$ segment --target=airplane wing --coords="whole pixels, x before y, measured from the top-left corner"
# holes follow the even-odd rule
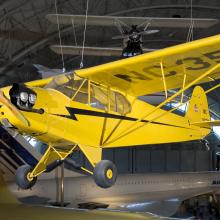
[[[120,24],[120,22],[124,23],[128,25],[140,25],[146,22],[149,22],[151,27],[157,27],[157,28],[161,27],[166,28],[164,27],[179,28],[189,28],[189,27],[191,23],[191,19],[189,18],[171,18],[149,17],[128,17],[106,16],[93,16],[89,15],[87,18],[87,25],[96,26],[114,26],[119,22]],[[55,24],[57,24],[57,19],[59,22],[59,24],[80,25],[85,25],[85,15],[77,15],[57,14],[50,14],[46,15],[46,17],[49,21]],[[200,18],[196,19],[193,19],[194,28],[207,28],[212,26],[218,23],[218,19]]]
[[[197,190],[195,189],[187,189],[184,193],[182,190],[176,191],[178,190],[173,190],[171,196],[171,193],[168,197],[169,192],[159,192],[143,193],[143,195],[137,194],[135,197],[131,196],[127,198],[122,196],[121,201],[121,202],[114,202],[114,198],[117,201],[117,197],[107,200],[106,201],[109,201],[110,201],[109,205],[109,209],[114,209],[123,211],[123,210],[127,211],[136,212],[147,212],[155,214],[161,216],[166,217],[174,215],[178,210],[182,202],[190,198],[205,194],[212,193],[212,189],[210,189],[201,188]],[[105,197],[103,200],[104,201],[105,201]],[[160,194],[159,196],[157,195]]]
[[[120,57],[122,53],[122,48],[117,47],[113,48],[92,47],[91,47],[84,47],[84,55],[91,56],[107,56],[116,57]],[[53,45],[49,47],[52,51],[58,54],[61,54],[61,50],[64,55],[81,55],[83,47],[81,46],[73,46],[61,45],[63,46],[57,45]],[[143,52],[150,52],[156,50],[154,49],[149,49],[145,48],[144,50],[143,48]],[[62,51],[61,49],[62,46]]]
[[[100,196],[99,192],[95,197],[91,198],[80,197],[80,200],[75,200],[71,203],[71,207],[78,207],[87,208],[98,203],[98,207],[101,207],[107,205],[109,210],[127,211],[136,212],[147,212],[155,214],[161,216],[171,216],[175,214],[183,201],[196,196],[214,192],[210,189],[205,187],[198,187],[198,189],[193,188],[193,189],[186,188],[184,192],[181,190],[163,191],[141,192],[130,193],[128,190],[127,194],[119,194],[117,195],[113,193],[113,195],[109,194],[109,196]],[[95,187],[93,190],[96,191]],[[80,188],[83,189],[83,187]]]
[[[54,77],[48,77],[50,78],[39,79],[41,80],[36,80],[28,82],[25,83],[25,85],[32,87],[43,87],[47,85],[53,78]]]
[[[180,88],[184,85],[187,85],[215,66],[220,62],[220,51],[219,47],[220,43],[220,35],[215,36],[171,47],[159,50],[149,53],[113,62],[85,69],[76,70],[75,73],[80,76],[87,78],[97,83],[102,84],[134,96],[138,96],[150,94],[163,91],[167,89],[173,89]],[[197,84],[216,80],[220,78],[220,69],[218,68],[212,72],[201,80]]]

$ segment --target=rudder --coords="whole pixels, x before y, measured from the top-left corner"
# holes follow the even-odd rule
[[[210,121],[211,119],[209,112],[207,97],[202,87],[198,86],[196,86],[193,91],[191,98],[189,102],[187,111],[185,116],[189,121],[190,124],[193,124],[197,122]]]

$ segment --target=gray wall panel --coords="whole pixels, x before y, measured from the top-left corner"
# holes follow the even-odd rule
[[[180,152],[176,150],[171,150],[173,151],[167,151],[166,154],[166,171],[169,172],[178,172],[180,169]]]
[[[186,172],[195,171],[195,151],[189,150],[185,150],[187,151],[181,151],[181,160],[180,158],[181,167],[180,171]]]
[[[134,154],[135,159],[133,160],[135,160],[134,167],[134,172],[140,173],[149,172],[150,170],[150,164],[151,166],[150,159],[150,155],[151,151],[150,150],[142,149],[136,149],[135,153]]]
[[[130,164],[128,164],[133,162],[130,160],[129,149],[123,148],[125,149],[115,149],[114,152],[114,156],[115,160],[114,162],[118,169],[118,172],[121,173],[129,173],[131,172],[130,168]]]
[[[196,154],[196,170],[199,171],[205,171],[210,170],[210,153],[206,151],[197,151]]]
[[[151,154],[151,171],[154,172],[164,172],[165,170],[165,163],[166,159],[164,158],[166,158],[165,151],[163,150],[155,150],[153,151],[152,149]]]

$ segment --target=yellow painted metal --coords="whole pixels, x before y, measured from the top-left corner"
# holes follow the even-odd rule
[[[164,116],[164,114],[163,114],[158,117],[152,119],[147,122],[149,123],[141,125],[135,128],[134,128],[137,124],[151,115],[167,103],[171,101],[182,93],[189,88],[197,83],[205,77],[213,72],[217,69],[220,68],[220,64],[217,64],[209,70],[201,75],[201,76],[194,80],[182,89],[177,92],[172,96],[167,99],[154,108],[154,109],[138,119],[132,124],[120,133],[120,135],[114,138],[111,142],[114,142],[118,140],[123,137],[124,137],[138,129],[142,127],[147,125],[147,124],[151,123],[162,116]],[[168,115],[168,112],[167,113]],[[108,143],[109,145],[109,142]]]
[[[200,122],[209,121],[211,120],[208,108],[208,103],[205,92],[204,91],[201,87],[197,86],[194,90],[192,94],[192,96],[189,102],[188,108],[185,116],[188,118],[190,124],[192,124],[195,122]]]
[[[78,145],[81,150],[85,155],[93,167],[95,167],[95,166],[102,158],[102,148],[100,147],[95,147],[80,145]]]
[[[26,82],[25,85],[32,87],[43,87],[49,83],[49,82],[53,80],[54,77],[50,77],[48,78],[42,79],[29,82]]]
[[[89,170],[83,167],[80,167],[81,169],[90,174],[93,175],[93,174],[94,173]]]
[[[88,105],[91,105],[91,83],[89,79],[88,82]]]
[[[83,109],[83,111],[102,113],[107,113],[103,110],[97,109],[85,104],[73,101],[62,93],[51,89],[46,89],[46,90],[34,88],[35,92],[39,95],[36,103],[35,108],[43,108],[46,112],[41,115],[29,112],[21,112],[27,117],[30,122],[30,127],[26,127],[22,124],[3,106],[0,110],[5,112],[1,118],[7,117],[11,123],[18,128],[20,132],[28,133],[46,143],[51,143],[52,146],[58,146],[64,149],[74,143],[79,143],[79,147],[93,166],[101,160],[102,156],[102,148],[110,147],[129,146],[135,146],[145,144],[151,144],[195,140],[205,137],[204,136],[206,132],[208,134],[209,130],[207,129],[200,130],[200,127],[196,126],[190,126],[187,119],[185,118],[160,109],[154,112],[151,116],[146,118],[150,122],[153,118],[156,123],[151,123],[147,126],[142,128],[135,132],[117,141],[107,144],[108,142],[112,141],[115,136],[121,134],[122,130],[133,124],[133,120],[118,119],[113,117],[108,118],[105,128],[105,133],[101,147],[100,144],[100,139],[102,135],[103,125],[105,118],[88,115],[75,114],[76,119],[75,121],[74,116],[68,117],[60,117],[59,115],[71,116],[70,115],[66,108],[68,103],[68,108]],[[137,99],[132,96],[127,95],[127,97],[132,103],[132,111],[125,117],[137,119],[143,115],[143,111],[152,112],[155,108],[155,107]],[[66,156],[61,154],[63,151],[58,151],[55,147],[59,154],[55,151],[51,151],[42,158],[41,162],[35,170],[35,175],[39,174],[44,171],[48,162],[45,163],[45,160],[51,161],[64,158]],[[109,113],[116,116],[120,116],[118,113],[111,111]],[[155,118],[162,115],[164,116],[159,120],[155,120]],[[138,125],[146,124],[146,122],[140,122]]]
[[[166,82],[164,71],[164,69],[162,61],[161,60],[160,65],[161,69],[162,77],[164,88],[165,96],[167,100],[168,96]]]
[[[206,93],[206,94],[220,87],[220,84],[216,84],[218,85],[212,87],[204,92]]]
[[[47,166],[53,162],[57,160],[64,160],[76,149],[77,145],[71,146],[69,146],[69,149],[65,149],[65,151],[64,152],[62,148],[60,151],[60,148],[53,147],[52,145],[49,145],[46,151],[38,163],[34,168],[32,172],[28,174],[27,178],[28,177],[31,181],[34,177],[40,176],[39,175],[45,171]]]
[[[113,175],[113,171],[110,169],[108,169],[106,173],[106,177],[109,179],[112,179]]]
[[[186,81],[186,77],[185,68],[184,69],[184,73],[183,80],[182,91],[184,89]],[[181,95],[180,102],[182,103],[183,102],[184,94],[184,90]]]
[[[93,167],[102,159],[102,148],[126,147],[131,147],[141,145],[167,143],[197,140],[204,138],[210,131],[210,126],[203,127],[201,124],[202,118],[205,118],[204,123],[212,125],[206,113],[208,110],[206,97],[203,90],[200,88],[195,89],[190,102],[191,107],[188,111],[185,117],[180,116],[173,113],[174,109],[167,111],[160,108],[165,104],[171,101],[193,85],[202,82],[207,81],[208,77],[214,78],[219,74],[220,64],[215,65],[214,61],[210,64],[209,68],[199,71],[192,71],[187,69],[190,63],[185,59],[187,54],[191,51],[192,58],[196,56],[204,60],[200,62],[200,68],[208,58],[215,58],[217,55],[210,52],[217,47],[216,43],[220,43],[220,36],[209,39],[195,42],[180,46],[175,47],[168,50],[153,53],[149,55],[143,55],[100,66],[90,69],[76,71],[79,75],[87,77],[91,82],[88,87],[88,93],[84,93],[92,100],[93,92],[90,93],[89,86],[92,89],[93,78],[97,90],[104,91],[99,101],[104,107],[98,109],[87,103],[80,102],[75,100],[76,93],[78,93],[87,79],[84,79],[78,88],[74,88],[76,91],[75,95],[71,92],[69,96],[64,93],[72,88],[67,84],[63,93],[57,89],[47,87],[41,88],[46,83],[34,82],[41,87],[30,87],[37,95],[37,100],[34,109],[44,109],[44,114],[39,114],[32,112],[20,111],[29,122],[30,126],[25,125],[11,110],[4,105],[0,109],[0,120],[7,118],[12,125],[17,128],[20,133],[31,135],[43,142],[49,144],[49,147],[29,177],[31,178],[39,175],[46,170],[46,166],[56,160],[63,160],[76,149],[76,146],[84,153]],[[138,99],[137,95],[145,92],[162,91],[169,88],[183,88],[156,107]],[[118,111],[111,106],[113,102],[112,95],[112,91],[120,93],[119,99],[126,99],[126,111]],[[156,78],[148,81],[149,75],[139,75],[140,68],[146,68],[157,63],[157,71]],[[174,65],[172,62],[177,60],[181,53],[184,60],[186,71],[183,75],[183,65],[178,64]],[[128,76],[136,77],[135,83],[133,77],[129,83],[121,78],[123,73],[128,74]],[[195,105],[201,107],[203,113],[199,116],[192,110]],[[8,99],[10,86],[2,89]],[[163,60],[162,68],[163,72],[161,78],[160,67],[158,71],[158,63]],[[63,77],[63,83],[68,83],[68,77]],[[182,72],[174,75],[175,68]],[[108,87],[108,101],[105,100],[106,92]],[[112,76],[117,73],[119,77]]]
[[[81,84],[76,91],[72,98],[72,100],[74,100],[76,96],[85,83],[86,81],[86,79],[84,79]]]
[[[202,74],[217,64],[219,60],[219,55],[220,35],[214,36],[171,47],[134,57],[113,62],[85,69],[76,70],[75,73],[80,76],[91,80],[91,81],[105,85],[133,96],[139,96],[164,91],[164,87],[161,83],[161,76],[159,63],[163,60],[164,72],[166,79],[167,90],[168,89],[182,88],[183,70],[184,66],[186,70],[186,84],[189,84],[191,81],[196,79]],[[219,79],[220,75],[218,70],[211,75],[204,77],[201,83],[212,81],[214,79]]]

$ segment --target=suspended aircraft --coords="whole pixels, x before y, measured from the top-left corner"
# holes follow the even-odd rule
[[[211,37],[133,57],[89,68],[76,70],[72,73],[61,75],[24,84],[15,84],[1,89],[0,101],[1,105],[0,118],[1,124],[11,128],[22,134],[28,134],[49,145],[47,149],[37,164],[33,167],[26,165],[19,167],[16,173],[16,180],[19,187],[26,189],[31,188],[36,182],[38,176],[42,173],[53,169],[78,150],[82,151],[92,166],[90,170],[80,166],[80,169],[93,176],[97,185],[104,188],[111,187],[116,182],[117,174],[117,168],[111,161],[102,159],[103,148],[130,147],[142,145],[189,141],[204,139],[211,132],[211,126],[220,125],[220,120],[211,122],[206,94],[216,88],[216,86],[206,92],[199,85],[194,88],[185,116],[176,115],[173,109],[164,111],[161,107],[179,97],[180,105],[184,105],[182,98],[186,90],[198,84],[213,81],[220,78],[220,52],[219,47],[220,35]],[[144,95],[152,94],[164,91],[165,100],[155,107],[139,98]],[[167,95],[169,89],[180,89],[171,96]]]
[[[187,30],[192,24],[193,28],[208,28],[218,23],[218,19],[202,18],[178,18],[144,17],[104,16],[90,15],[86,16],[84,15],[53,14],[49,14],[45,17],[53,24],[67,25],[71,25],[74,29],[78,26],[85,26],[85,20],[87,20],[86,24],[88,26],[96,26],[100,27],[117,28],[121,35],[111,37],[114,39],[123,39],[122,47],[112,47],[108,48],[85,46],[83,47],[79,45],[51,45],[51,50],[58,54],[81,55],[82,47],[85,55],[100,56],[110,56],[126,58],[129,57],[156,50],[152,48],[144,48],[142,39],[144,35],[150,35],[159,32],[160,30],[151,28],[163,28],[167,27],[172,28],[187,28]]]

